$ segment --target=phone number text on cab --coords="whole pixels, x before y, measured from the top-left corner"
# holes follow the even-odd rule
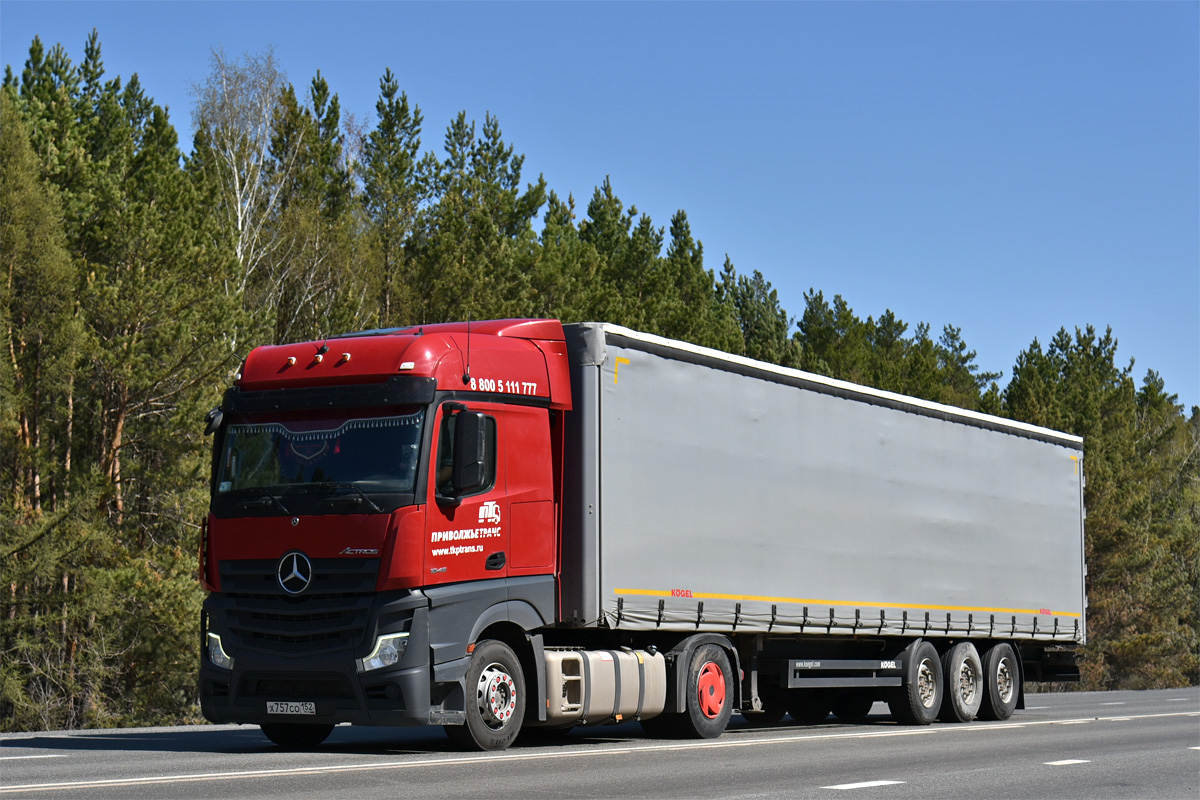
[[[506,380],[497,380],[486,378],[470,378],[470,389],[474,391],[495,392],[520,395],[536,395],[538,387],[537,382],[530,382]]]

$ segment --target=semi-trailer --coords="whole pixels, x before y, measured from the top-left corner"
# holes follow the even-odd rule
[[[654,735],[718,737],[736,710],[751,724],[864,718],[879,699],[905,725],[1009,718],[1022,704],[1026,681],[1078,681],[1073,649],[1086,638],[1082,439],[1052,430],[842,382],[604,323],[562,324],[554,320],[496,320],[365,331],[317,341],[255,348],[206,422],[214,440],[210,506],[200,544],[200,577],[207,594],[201,616],[200,698],[204,715],[213,722],[257,724],[282,746],[316,746],[339,724],[444,726],[452,741],[472,749],[505,749],[524,727],[557,729],[638,720]]]

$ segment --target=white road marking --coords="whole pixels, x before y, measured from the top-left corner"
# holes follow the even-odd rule
[[[1200,747],[1193,747],[1189,749],[1197,750],[1200,750]]]
[[[1088,724],[1094,720],[1086,719],[1080,719],[1076,720],[1070,720],[1062,721],[1058,724],[1066,725]]]
[[[1091,763],[1089,760],[1082,760],[1069,759],[1050,762],[1044,762],[1045,765],[1054,766],[1061,766],[1082,764]]]
[[[1191,698],[1171,698],[1166,700],[1166,702],[1186,702]]]
[[[34,755],[12,756],[0,756],[0,761],[12,760],[31,759],[63,758],[67,755],[56,754],[54,755]]]
[[[950,725],[914,729],[818,734],[800,734],[760,738],[733,738],[681,743],[652,743],[564,752],[534,753],[507,752],[400,761],[224,772],[140,777],[4,786],[0,786],[0,794],[44,790],[138,786],[265,777],[302,776],[424,767],[457,766],[513,760],[518,761],[536,761],[611,755],[628,755],[640,752],[661,752],[690,749],[719,749],[823,740],[952,734],[967,730],[1007,730],[1019,726],[1005,722],[998,722],[964,727]],[[1200,716],[1200,712],[1189,711],[1148,714],[1124,719],[1148,719]],[[1018,725],[1028,727],[1061,723],[1057,720],[1027,720]]]
[[[1113,717],[1106,720],[1107,721],[1129,721],[1133,718],[1129,717]]]
[[[1042,710],[1050,708],[1046,706],[1028,706],[1023,710]]]
[[[1105,702],[1098,705],[1107,706],[1112,706],[1125,705],[1125,702]]]
[[[891,785],[896,785],[904,783],[903,781],[885,780],[874,781],[846,784],[819,787],[825,789],[848,790]]]

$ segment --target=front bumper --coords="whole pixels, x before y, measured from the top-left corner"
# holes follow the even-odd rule
[[[203,606],[201,641],[211,632],[221,636],[226,651],[233,659],[232,669],[220,669],[209,662],[206,649],[202,649],[199,685],[202,714],[214,723],[276,723],[280,722],[395,726],[428,724],[430,719],[430,679],[428,623],[428,601],[420,591],[381,595],[372,607],[366,636],[353,646],[330,651],[278,653],[251,645],[229,629],[229,599],[221,595],[209,595]],[[357,662],[370,653],[377,635],[408,631],[407,646],[397,665],[360,673]],[[286,702],[315,710],[315,714],[272,714],[267,711],[268,703]]]

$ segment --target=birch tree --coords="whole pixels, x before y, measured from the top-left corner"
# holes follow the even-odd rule
[[[241,269],[226,287],[227,294],[244,297],[251,283],[258,278],[277,242],[271,221],[278,209],[282,188],[295,164],[300,142],[274,159],[271,148],[277,109],[287,80],[271,50],[256,55],[247,53],[237,60],[231,59],[220,49],[213,49],[211,59],[211,71],[204,81],[194,84],[193,124],[196,134],[194,145],[197,151],[207,151],[204,161],[213,170],[221,192],[221,208],[234,234],[234,249]]]

